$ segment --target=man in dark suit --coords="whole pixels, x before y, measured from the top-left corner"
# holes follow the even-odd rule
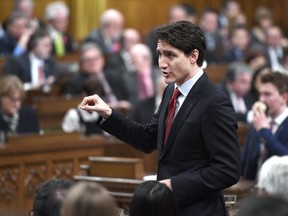
[[[156,32],[156,37],[158,42],[157,49],[159,56],[159,66],[166,83],[169,84],[165,90],[161,104],[157,112],[149,123],[144,125],[134,122],[124,117],[111,108],[97,95],[85,97],[80,106],[83,109],[91,112],[96,111],[101,117],[98,122],[101,128],[147,154],[158,148],[158,160],[157,179],[168,186],[172,190],[178,204],[181,216],[195,215],[200,216],[218,216],[227,215],[222,190],[236,183],[240,175],[240,152],[236,134],[237,124],[233,108],[224,93],[215,85],[210,82],[201,67],[204,60],[206,47],[204,34],[200,28],[188,21],[180,21],[159,28]],[[171,127],[170,122],[175,112],[177,112]],[[176,92],[180,93],[179,98],[175,97]]]
[[[163,93],[167,85],[164,81],[164,79],[161,75],[156,78],[155,88],[156,94],[153,96],[143,100],[139,101],[134,107],[131,112],[130,118],[135,121],[139,123],[144,124],[148,123],[150,121],[157,110],[161,102]]]
[[[121,12],[115,9],[109,9],[105,11],[104,11],[100,19],[100,24],[99,28],[95,29],[89,33],[88,37],[85,40],[85,42],[93,42],[97,43],[100,48],[101,48],[104,55],[108,56],[112,54],[119,53],[123,47],[123,34],[124,18]]]
[[[120,101],[122,101],[124,106],[128,105],[130,109],[130,105],[127,101],[129,97],[129,93],[126,87],[124,80],[117,69],[118,68],[114,68],[113,71],[104,70],[105,59],[100,47],[96,44],[92,42],[87,42],[83,43],[80,49],[80,71],[75,76],[70,79],[65,87],[65,94],[76,95],[81,95],[83,92],[84,82],[88,79],[94,78],[96,77],[100,82],[104,91],[105,97],[106,97],[105,101],[112,105],[118,106]]]
[[[234,62],[228,66],[225,76],[225,80],[220,85],[220,87],[225,93],[228,97],[236,113],[236,117],[237,121],[241,122],[246,123],[247,119],[247,113],[251,108],[254,102],[254,97],[249,93],[251,85],[252,79],[252,74],[253,72],[249,66],[244,63],[240,62]]]
[[[45,84],[49,85],[53,83],[55,79],[54,69],[55,67],[55,62],[51,55],[51,39],[48,33],[44,30],[39,30],[32,34],[27,44],[28,48],[28,52],[16,57],[12,57],[8,59],[4,66],[4,74],[12,74],[18,76],[24,84],[24,89],[27,90],[33,88],[37,88],[41,87]]]
[[[288,137],[287,133],[288,129],[288,109],[287,105],[288,97],[288,79],[287,75],[276,72],[274,73],[269,73],[263,76],[259,88],[259,100],[268,105],[268,116],[266,116],[265,111],[257,108],[257,106],[253,106],[253,118],[251,126],[248,131],[246,142],[245,141],[242,157],[241,175],[246,179],[255,180],[260,167],[263,162],[274,155],[282,156],[284,155],[288,155]]]
[[[29,21],[28,17],[22,13],[16,12],[12,14],[11,14],[8,19],[6,23],[6,29],[4,33],[0,38],[0,55],[6,56],[23,54],[21,53],[25,52],[26,47],[27,43],[27,42],[33,31],[33,29],[28,27]]]
[[[49,33],[52,39],[53,44],[52,49],[52,53],[56,55],[57,56],[62,56],[68,53],[70,53],[74,52],[74,42],[71,36],[67,31],[68,26],[69,22],[69,9],[65,3],[60,1],[55,1],[57,2],[52,2],[48,4],[45,10],[45,15],[47,23],[47,30]]]

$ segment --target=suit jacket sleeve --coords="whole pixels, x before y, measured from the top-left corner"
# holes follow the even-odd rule
[[[288,155],[288,143],[283,143],[279,140],[278,140],[276,136],[272,134],[270,130],[265,128],[266,129],[261,129],[259,132],[259,136],[263,138],[265,141],[266,148],[267,148],[270,155]]]
[[[153,151],[157,148],[157,128],[158,122],[157,117],[154,116],[150,123],[143,125],[133,121],[125,117],[121,114],[114,110],[113,110],[111,116],[105,121],[101,124],[102,118],[100,117],[97,123],[102,129],[113,135],[137,149],[146,153],[149,153]]]

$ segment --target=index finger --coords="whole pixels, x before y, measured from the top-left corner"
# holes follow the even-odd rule
[[[88,105],[90,100],[89,97],[84,97],[80,105],[80,109],[84,109],[85,111],[86,105]]]

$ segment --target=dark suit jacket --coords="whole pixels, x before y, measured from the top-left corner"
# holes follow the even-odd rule
[[[113,53],[111,51],[109,47],[109,46],[106,45],[105,41],[104,34],[101,28],[98,28],[89,33],[89,36],[83,41],[86,42],[93,42],[97,43],[97,44],[101,49],[104,55],[107,56]],[[123,37],[120,37],[118,41],[122,50],[123,44]]]
[[[264,142],[267,150],[267,154],[264,161],[272,156],[277,155],[279,156],[288,155],[288,133],[287,135],[288,127],[288,119],[287,117],[279,127],[274,136],[269,129],[262,129],[258,132],[251,126],[248,131],[247,138],[245,142],[242,155],[241,168],[241,174],[245,179],[249,179],[254,180],[256,179],[258,164],[259,155],[260,149],[260,145],[261,141]]]
[[[168,103],[172,95],[174,89],[174,85],[169,85],[164,92],[163,99],[158,111],[151,120],[149,124],[142,125],[126,118],[113,110],[112,114],[104,123],[100,117],[98,124],[102,123],[100,127],[115,136],[139,150],[149,153],[158,148],[158,161],[157,180],[171,179],[173,191],[179,207],[181,216],[195,215],[200,216],[218,216],[227,215],[224,201],[221,190],[234,184],[238,181],[240,174],[240,151],[236,133],[237,125],[233,109],[227,98],[222,91],[208,80],[206,74],[203,74],[190,91],[175,118],[166,144],[163,146]]]
[[[39,124],[38,117],[35,111],[29,107],[22,106],[20,110],[19,111],[19,122],[16,130],[18,134],[37,133],[39,133]],[[2,113],[0,111],[0,130],[5,132],[6,135],[9,131],[9,128],[7,123],[4,121]]]
[[[119,101],[120,100],[128,100],[129,96],[129,93],[124,82],[124,81],[121,76],[119,77],[112,74],[112,72],[105,72],[104,74],[107,81],[111,88],[113,93]],[[90,75],[83,72],[80,72],[73,77],[72,77],[65,87],[65,94],[77,95],[81,95],[83,92],[83,87],[84,81],[90,77]]]
[[[12,55],[15,48],[17,44],[17,39],[13,37],[12,36],[12,35],[7,32],[5,32],[5,34],[1,37],[0,38],[0,55],[5,55],[3,56]]]
[[[247,111],[245,114],[241,113],[236,113],[236,117],[237,121],[244,122],[246,123],[247,121],[246,122],[247,117],[247,113],[252,107],[253,103],[255,102],[255,98],[251,95],[253,94],[248,94],[243,98],[247,109]],[[229,93],[229,92],[225,85],[225,83],[221,83],[220,86],[220,90],[221,88],[226,95],[227,95],[228,99],[232,105],[232,103],[231,99]]]
[[[7,74],[12,74],[17,76],[21,79],[23,83],[28,83],[32,82],[31,69],[31,64],[28,53],[25,53],[19,56],[13,57],[12,57],[8,59],[4,66],[4,74],[9,75]],[[45,76],[46,78],[50,76],[55,76],[55,62],[53,58],[51,58],[45,61],[44,70]]]

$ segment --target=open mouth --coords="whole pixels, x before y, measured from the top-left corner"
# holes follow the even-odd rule
[[[164,77],[168,77],[169,75],[169,73],[167,72],[162,71],[162,73]]]

